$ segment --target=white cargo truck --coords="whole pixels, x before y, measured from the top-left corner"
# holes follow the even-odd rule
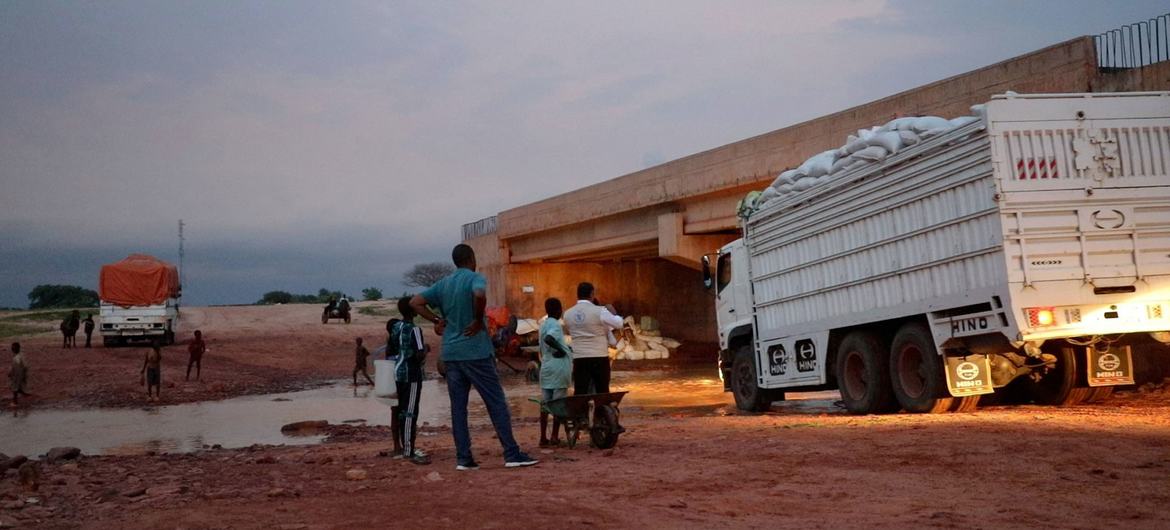
[[[716,289],[721,375],[740,409],[761,411],[788,392],[839,389],[844,406],[853,413],[966,411],[974,408],[982,396],[1011,389],[1038,403],[1063,405],[1096,400],[1133,379],[1135,352],[1163,351],[1170,342],[1170,93],[997,95],[985,107],[983,116],[896,152],[881,161],[850,168],[812,187],[772,197],[742,222],[742,237],[719,250],[713,279],[705,256],[705,281]]]
[[[100,320],[99,329],[105,346],[123,345],[132,340],[147,340],[158,341],[164,344],[174,344],[180,318],[179,301],[181,290],[177,268],[152,256],[141,254],[133,254],[119,262],[103,265],[99,276]]]
[[[130,341],[143,340],[156,340],[163,344],[174,344],[175,334],[179,326],[180,312],[179,299],[169,298],[161,304],[124,306],[102,301],[99,308],[100,332],[103,337],[103,344],[108,347],[126,344]]]

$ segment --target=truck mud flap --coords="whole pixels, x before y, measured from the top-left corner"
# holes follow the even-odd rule
[[[994,393],[994,389],[992,385],[989,358],[985,355],[970,355],[961,357],[945,357],[946,365],[945,372],[949,393],[955,397],[960,397]]]
[[[1092,347],[1087,348],[1087,382],[1090,387],[1122,385],[1134,385],[1134,373],[1131,349],[1128,345],[1119,347],[1112,347],[1102,352]]]

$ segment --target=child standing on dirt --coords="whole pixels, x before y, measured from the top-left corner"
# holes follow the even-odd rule
[[[399,298],[397,305],[402,317],[401,321],[394,324],[391,341],[397,346],[398,359],[395,365],[395,377],[397,389],[399,416],[394,427],[399,430],[403,457],[416,464],[429,464],[430,460],[425,453],[415,447],[421,393],[424,371],[423,366],[427,350],[421,331],[413,322],[416,313],[410,304],[410,297]]]
[[[372,387],[374,383],[368,374],[367,369],[367,359],[371,354],[363,345],[363,340],[360,336],[355,339],[355,366],[352,373],[354,386],[358,386],[357,375],[360,372],[364,377]]]
[[[540,382],[543,403],[568,396],[568,388],[571,381],[572,369],[572,351],[564,342],[564,331],[560,320],[564,314],[562,304],[558,298],[549,298],[544,302],[547,316],[539,331],[542,360],[540,371]],[[546,437],[549,414],[542,408],[540,419],[540,447],[556,446],[560,443],[559,436],[560,420],[554,417],[551,438]]]
[[[161,396],[161,351],[158,343],[154,343],[149,351],[146,353],[143,366],[140,372],[142,375],[142,383],[147,386],[148,397],[148,401],[159,401]],[[153,398],[151,391],[152,386],[154,390]]]
[[[30,396],[25,390],[27,385],[28,367],[23,355],[21,353],[21,346],[19,342],[15,342],[11,344],[11,348],[13,355],[11,367],[9,373],[10,386],[13,394],[12,401],[13,406],[18,406],[18,399],[21,395]]]
[[[203,354],[207,351],[206,344],[202,337],[201,330],[196,330],[192,341],[188,344],[189,360],[186,372],[185,381],[188,381],[192,366],[195,366],[197,373],[197,381],[201,381],[201,361]]]

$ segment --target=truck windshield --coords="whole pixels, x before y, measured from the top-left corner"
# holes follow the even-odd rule
[[[731,253],[724,253],[719,256],[717,263],[717,293],[721,292],[727,285],[731,283]]]

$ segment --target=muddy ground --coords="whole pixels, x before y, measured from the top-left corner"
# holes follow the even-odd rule
[[[632,410],[623,417],[628,431],[613,450],[536,448],[537,428],[533,418],[515,418],[517,439],[542,462],[534,468],[504,469],[500,449],[489,427],[473,431],[480,471],[456,472],[450,432],[431,428],[419,439],[434,461],[425,467],[378,455],[389,446],[385,427],[333,426],[324,445],[211,450],[181,455],[93,456],[57,463],[41,462],[37,491],[22,486],[13,470],[0,479],[0,527],[61,528],[372,528],[376,527],[603,528],[721,527],[1168,528],[1170,519],[1170,390],[1163,387],[1119,394],[1101,404],[1060,409],[1034,406],[986,407],[970,414],[861,416],[809,412],[781,405],[764,414],[727,414],[727,407],[665,407],[655,412]],[[222,384],[221,390],[164,390],[164,400],[196,400],[349,376],[348,339],[355,335],[379,336],[384,319],[325,326],[295,321],[308,307],[200,309],[201,326],[213,341],[204,374],[205,386]],[[137,399],[135,352],[94,350],[83,376],[69,374],[70,358],[92,352],[54,351],[31,339],[38,406],[120,405]],[[170,355],[164,377],[172,381],[186,361]],[[71,389],[38,390],[55,380]],[[104,398],[113,389],[125,397]]]
[[[352,375],[354,338],[361,336],[371,351],[386,341],[385,322],[390,316],[390,302],[358,304],[379,314],[369,315],[354,311],[350,325],[335,319],[324,325],[319,320],[323,306],[303,305],[182,308],[182,325],[177,344],[163,348],[163,404],[186,403],[244,395],[293,391]],[[0,351],[5,362],[10,356],[8,343],[18,339],[31,366],[30,391],[33,395],[23,407],[116,407],[139,406],[144,403],[140,372],[147,347],[145,341],[111,349],[101,346],[101,338],[95,333],[92,348],[62,348],[60,333],[51,332],[6,340]],[[186,344],[195,328],[202,330],[210,351],[203,357],[202,380],[185,381],[188,358]],[[84,345],[84,336],[79,333],[79,343]]]

